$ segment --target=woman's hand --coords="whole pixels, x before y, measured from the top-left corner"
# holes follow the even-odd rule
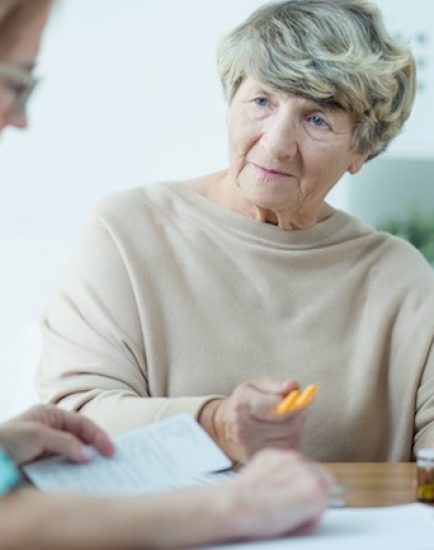
[[[85,445],[93,445],[103,456],[111,456],[115,450],[113,444],[105,432],[89,419],[76,413],[69,412],[55,406],[47,405],[37,405],[21,415],[5,423],[0,425],[0,443],[12,457],[17,464],[22,464],[49,454],[60,454],[71,460],[78,462],[86,462],[92,459],[93,454]]]
[[[296,452],[271,449],[266,449],[257,454],[236,480],[222,488],[233,492],[234,505],[233,518],[236,537],[261,538],[271,537],[309,529],[316,525],[328,502],[333,479],[329,473],[316,463],[307,460]]]
[[[307,417],[306,407],[283,415],[276,415],[273,411],[284,396],[294,389],[298,388],[297,383],[288,381],[279,381],[264,378],[250,381],[241,384],[237,387],[229,398],[211,401],[205,405],[200,414],[199,421],[204,428],[231,459],[238,462],[245,463],[258,451],[266,447],[289,449],[299,449],[303,427]]]

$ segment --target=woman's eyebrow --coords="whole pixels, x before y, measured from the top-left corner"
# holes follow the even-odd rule
[[[317,105],[320,108],[327,111],[334,112],[341,112],[341,113],[345,112],[345,110],[337,101],[331,100],[313,100],[313,103]]]
[[[34,63],[24,63],[19,65],[19,67],[24,69],[25,70],[32,73],[36,66],[36,63],[32,62]]]
[[[276,95],[276,90],[274,90],[271,88],[267,88],[266,86],[262,85],[258,85],[252,88],[252,93],[257,94],[272,95]]]

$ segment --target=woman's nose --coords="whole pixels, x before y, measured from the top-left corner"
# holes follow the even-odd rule
[[[26,113],[25,112],[21,112],[21,113],[10,114],[4,126],[10,126],[22,129],[26,128],[28,125],[28,118]]]
[[[286,115],[269,120],[262,137],[262,145],[274,156],[279,157],[294,156],[298,149],[298,140],[297,136],[298,130],[293,116]]]

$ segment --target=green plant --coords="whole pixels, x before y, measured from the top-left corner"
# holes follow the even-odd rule
[[[385,219],[385,221],[377,225],[378,229],[400,237],[412,243],[425,257],[431,264],[434,264],[434,213],[428,214],[415,210],[410,212],[406,217]]]

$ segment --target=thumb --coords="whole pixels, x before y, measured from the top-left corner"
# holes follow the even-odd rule
[[[295,389],[299,389],[299,385],[296,381],[292,380],[284,379],[278,379],[267,377],[262,377],[253,380],[250,384],[253,388],[260,392],[264,393],[268,393],[275,394],[281,396],[285,396],[291,391]]]

